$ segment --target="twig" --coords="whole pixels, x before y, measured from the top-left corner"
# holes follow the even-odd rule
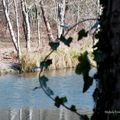
[[[67,31],[64,35],[65,36],[75,27],[79,24],[80,24],[87,21],[94,21],[98,19],[96,18],[87,18],[89,19],[84,19],[80,21],[69,27]],[[63,27],[64,27],[64,26],[63,25]]]

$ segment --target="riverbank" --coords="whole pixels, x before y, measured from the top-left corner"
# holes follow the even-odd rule
[[[50,50],[50,46],[47,45],[47,43],[44,44],[42,48],[38,49],[37,47],[36,49],[36,41],[32,41],[32,50],[29,54],[27,53],[26,52],[25,45],[24,41],[21,42],[22,50],[22,54],[23,56],[20,63],[18,61],[16,55],[16,53],[13,46],[12,42],[9,40],[4,40],[0,41],[0,75],[3,74],[14,72],[17,73],[20,71],[25,72],[32,72],[39,71],[40,62],[49,54]],[[52,65],[50,65],[49,69],[60,69],[69,68],[73,68],[77,65],[78,61],[78,56],[86,50],[91,54],[92,50],[92,40],[90,36],[86,38],[85,38],[81,41],[77,42],[75,37],[74,40],[75,38],[74,42],[72,42],[70,47],[64,46],[62,42],[61,44],[57,51],[53,52],[49,57],[49,59],[52,59]],[[90,55],[90,58],[92,62],[93,60],[93,56]],[[94,62],[91,63],[94,64]]]
[[[38,72],[40,69],[40,64],[49,53],[50,52],[45,52],[41,53],[35,52],[37,53],[24,54],[19,64],[19,62],[10,62],[9,59],[6,63],[5,61],[0,63],[0,75],[10,73],[15,73],[24,72],[22,73],[29,72]],[[65,51],[67,52],[60,50],[53,52],[49,57],[49,59],[52,59],[52,63],[49,67],[48,69],[51,70],[63,69],[68,68],[75,68],[76,64],[77,66],[78,61],[78,57],[80,53],[73,50]]]
[[[40,70],[40,66],[39,68],[40,63],[46,55],[44,54],[41,56],[38,54],[34,55],[28,55],[24,56],[22,60],[21,59],[21,64],[19,63],[0,63],[0,75],[6,74],[9,73],[17,73],[17,74],[21,72],[23,73],[28,72],[39,72]],[[67,53],[66,53],[62,51],[57,51],[55,52],[48,58],[52,59],[52,63],[49,67],[48,69],[51,70],[65,69],[70,68],[75,68],[78,63],[78,58],[80,54],[81,53],[74,52],[76,51],[71,51]],[[94,60],[93,61],[93,56],[90,52],[89,55],[89,59],[92,67],[96,67],[96,64]]]
[[[19,73],[19,71],[18,66],[19,68],[18,64],[6,63],[0,63],[0,75],[3,75],[9,73]]]

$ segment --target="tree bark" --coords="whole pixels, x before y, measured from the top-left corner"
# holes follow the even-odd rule
[[[6,20],[8,24],[8,26],[12,40],[14,46],[16,51],[17,51],[17,56],[18,54],[19,58],[21,53],[19,43],[19,37],[18,40],[16,39],[14,31],[12,25],[9,15],[8,11],[9,13],[8,8],[6,2],[6,0],[2,0],[4,12],[5,14]],[[17,27],[19,30],[18,26],[18,19],[16,15],[16,21],[17,19],[16,23],[17,21]],[[18,37],[19,35],[19,31],[18,32]],[[15,12],[16,12],[16,11],[15,10]]]
[[[40,29],[40,19],[41,21],[40,15],[40,11],[37,5],[36,4],[35,2],[36,15],[37,23],[37,28],[38,40],[38,48],[41,48],[42,47],[42,43]]]
[[[40,1],[41,9],[43,18],[47,31],[49,41],[54,41],[54,39],[50,25],[50,24],[47,18],[46,12],[44,8],[43,1]]]
[[[79,4],[77,7],[77,12],[76,19],[76,23],[78,23],[80,19],[80,11],[79,13],[80,9]],[[78,26],[77,24],[75,29],[77,30]]]
[[[98,89],[97,87],[93,95],[96,102],[97,103],[95,109],[94,108],[94,113],[92,117],[92,120],[120,120],[120,76],[120,32],[120,0],[107,0],[103,2],[102,0],[101,1],[101,2],[104,7],[102,16],[100,17],[101,23],[101,31],[98,33],[99,37],[99,41],[96,46],[98,47],[96,48],[98,49],[94,50],[95,55],[95,59],[101,52],[101,60],[97,60],[97,67],[98,71],[96,75],[97,80],[98,84]]]
[[[118,94],[117,98],[114,99],[114,103],[113,104],[116,109],[120,110],[120,53],[119,55],[120,51],[120,1],[118,0],[113,0],[112,3],[112,15],[110,21],[111,29],[110,34],[111,32],[110,39],[110,43],[112,47],[112,51],[111,56],[112,54],[112,62],[111,71],[112,69],[111,73],[113,77],[114,79],[115,77],[115,88],[116,94]]]
[[[19,20],[18,11],[17,7],[18,9],[17,3],[18,5],[18,1],[16,0],[14,0],[14,6],[15,12],[16,22],[17,36],[17,41],[18,49],[17,54],[20,61],[21,57],[21,53],[20,42],[20,38],[19,25]]]
[[[28,12],[26,4],[26,1],[25,0],[21,0],[21,4],[22,10],[23,19],[24,25],[23,23],[25,37],[26,41],[26,47],[28,52],[31,51],[30,38],[31,38],[30,29],[30,25]]]
[[[65,4],[65,0],[59,0],[58,5],[58,12],[57,19],[58,17],[57,21],[58,33],[57,37],[58,36],[59,39],[64,32],[64,28],[63,25],[64,27],[65,13],[65,9],[66,5]]]

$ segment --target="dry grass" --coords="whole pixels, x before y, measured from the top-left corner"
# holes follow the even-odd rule
[[[39,67],[40,61],[44,59],[42,58],[46,55],[42,56],[44,55],[37,53],[30,53],[28,54],[24,54],[22,57],[21,62],[20,60],[21,68],[21,72],[32,72],[32,69],[36,67]]]
[[[50,65],[49,69],[57,69],[70,68],[75,67],[77,64],[77,56],[78,56],[80,55],[72,51],[70,51],[67,53],[66,53],[63,51],[58,50],[58,51],[53,52],[49,57],[51,60],[52,58],[52,65]],[[20,64],[21,62],[21,71],[24,72],[30,72],[34,69],[32,68],[39,67],[40,63],[45,57],[48,53],[37,54],[36,52],[36,54],[30,53],[32,54],[27,54],[23,55]]]
[[[35,59],[32,59],[34,58],[30,56],[32,55],[26,55],[28,54],[24,55],[23,54],[21,61],[20,60],[21,67],[21,71],[24,72],[30,72],[33,66],[34,68],[36,66],[36,62]]]
[[[76,66],[78,62],[78,55],[79,57],[80,53],[82,53],[87,50],[89,52],[91,52],[92,48],[91,38],[90,37],[86,38],[85,37],[84,41],[80,41],[79,40],[79,45],[77,40],[76,42],[74,39],[74,43],[71,44],[71,47],[69,47],[65,46],[62,42],[61,44],[58,49],[58,50],[53,52],[49,57],[49,59],[52,59],[52,65],[50,65],[49,69],[59,69],[68,68],[72,68]],[[39,53],[40,52],[35,52],[27,54],[24,54],[21,60],[21,71],[24,72],[31,72],[32,70],[35,71],[32,69],[40,66],[40,62],[47,56],[48,52],[45,52],[49,50],[46,50],[44,51]],[[90,56],[91,61],[92,61],[92,57]]]

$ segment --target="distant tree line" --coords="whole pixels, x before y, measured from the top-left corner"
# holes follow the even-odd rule
[[[21,47],[20,43],[21,39],[25,38],[26,48],[26,49],[29,53],[31,50],[31,39],[33,39],[33,35],[36,39],[38,44],[37,46],[38,48],[42,47],[43,42],[45,42],[42,38],[43,34],[48,37],[48,42],[52,41],[56,41],[61,35],[62,34],[64,35],[69,29],[70,27],[78,22],[83,19],[92,18],[96,18],[98,13],[97,9],[98,5],[97,1],[93,0],[84,0],[86,1],[80,0],[33,0],[35,1],[29,0],[0,0],[2,1],[2,5],[0,5],[0,12],[3,12],[5,16],[6,24],[6,29],[9,29],[10,35],[18,57],[20,59],[22,54],[21,51]],[[81,24],[82,26],[83,27],[87,27],[88,29],[91,25],[92,23],[91,21],[85,24]],[[80,28],[79,24],[75,26],[74,30],[79,30]],[[1,20],[5,18],[3,17],[2,16]]]

